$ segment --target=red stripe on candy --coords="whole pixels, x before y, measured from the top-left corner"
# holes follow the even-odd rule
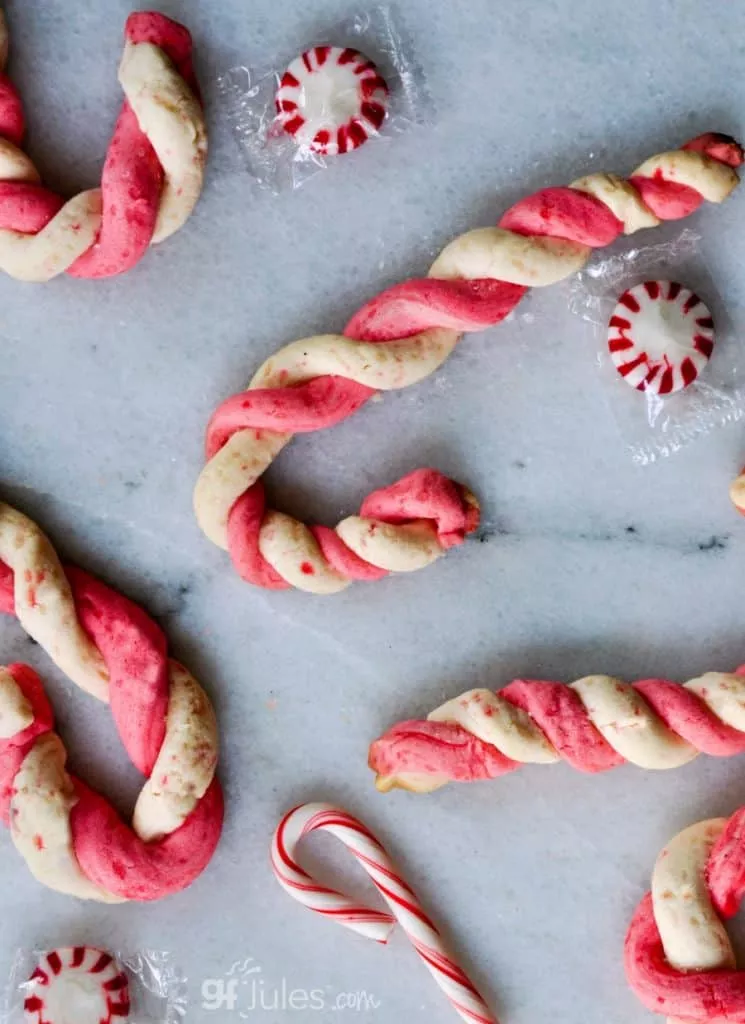
[[[618,300],[620,304],[621,304],[634,313],[639,313],[641,308],[638,301],[631,293],[627,291]]]
[[[681,373],[685,387],[689,386],[697,377],[697,371],[695,366],[689,358],[683,360],[681,367]]]
[[[102,952],[93,966],[89,969],[89,973],[94,974],[100,973],[106,969],[113,961],[113,957],[109,953]]]
[[[298,115],[285,123],[284,126],[284,130],[290,134],[294,134],[304,125],[305,121],[303,117]]]
[[[367,101],[362,104],[361,110],[362,114],[371,125],[377,129],[381,126],[385,118],[386,112],[382,104],[369,101]]]
[[[694,344],[696,349],[708,358],[712,355],[714,343],[712,339],[697,334],[694,338]]]
[[[657,389],[658,393],[662,395],[670,394],[672,392],[674,383],[674,369],[671,367],[667,367],[664,371],[660,380],[660,383]]]
[[[646,363],[646,358],[642,353],[634,360],[628,363],[623,364],[618,367],[619,372],[624,376],[628,376],[632,372],[640,366]]]
[[[117,992],[127,987],[128,983],[126,976],[122,973],[119,973],[116,977],[104,983],[104,988],[109,992]]]

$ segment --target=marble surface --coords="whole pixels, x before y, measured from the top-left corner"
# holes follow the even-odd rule
[[[445,696],[476,685],[499,686],[517,675],[569,680],[593,672],[681,679],[743,662],[745,529],[728,504],[727,485],[745,450],[742,427],[724,428],[658,465],[641,470],[630,463],[599,385],[591,327],[570,314],[562,287],[531,296],[516,321],[467,339],[441,371],[417,388],[388,397],[332,432],[295,441],[270,474],[279,506],[328,523],[357,508],[362,495],[418,465],[432,464],[468,483],[481,497],[485,521],[478,537],[425,572],[351,589],[332,599],[254,591],[235,578],[223,554],[201,537],[191,513],[191,490],[202,463],[202,433],[212,409],[281,343],[317,331],[338,329],[364,298],[397,279],[424,271],[432,254],[455,233],[496,220],[499,211],[526,191],[598,168],[627,171],[644,157],[708,129],[744,134],[743,5],[690,0],[573,1],[474,0],[466,5],[410,0],[400,5],[438,110],[433,126],[364,150],[281,200],[255,192],[217,103],[216,76],[232,65],[286,55],[332,30],[350,11],[341,0],[164,1],[163,8],[193,28],[212,127],[211,169],[203,199],[188,226],[125,278],[95,283],[61,279],[40,288],[0,278],[0,471],[3,497],[39,519],[64,553],[144,603],[167,628],[175,651],[210,689],[220,716],[228,813],[224,840],[211,868],[190,891],[159,905],[110,909],[79,904],[37,888],[2,833],[0,972],[5,976],[14,947],[74,942],[173,950],[189,978],[193,1021],[326,1019],[443,1021],[456,1019],[400,935],[386,951],[297,908],[273,883],[266,860],[271,829],[286,806],[308,798],[337,800],[366,819],[388,842],[505,1022],[635,1024],[651,1018],[626,988],[621,962],[622,937],[660,849],[673,832],[703,817],[730,813],[745,801],[743,764],[703,758],[676,772],[654,774],[626,768],[593,779],[560,767],[527,769],[500,782],[450,789],[428,798],[376,794],[366,764],[367,743],[395,720],[425,712]],[[48,182],[66,193],[95,183],[120,95],[114,74],[129,0],[72,7],[61,0],[9,4],[13,73],[31,115],[29,148]],[[47,678],[74,766],[128,809],[139,784],[104,713],[72,689],[12,621],[0,624],[2,661],[27,660]],[[235,1011],[202,1007],[201,985],[251,957],[269,994],[282,987],[369,993],[382,1005],[345,1013],[250,1010],[247,986]],[[745,194],[695,217],[710,265],[737,331],[745,321]],[[318,839],[310,848],[362,893],[365,886],[330,839]]]

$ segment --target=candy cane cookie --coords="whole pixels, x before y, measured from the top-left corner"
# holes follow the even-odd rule
[[[652,889],[638,906],[625,940],[624,961],[628,983],[643,1004],[654,1013],[666,1015],[671,1024],[720,1024],[745,1021],[745,972],[736,969],[735,954],[722,921],[738,911],[745,889],[745,808],[730,817],[699,822],[678,834],[659,855],[653,872]]]
[[[38,674],[22,663],[0,668],[0,816],[9,828],[13,843],[37,879],[51,889],[85,899],[111,902],[156,900],[185,888],[206,868],[220,839],[224,800],[215,773],[219,749],[214,711],[202,688],[184,667],[167,655],[167,639],[153,620],[136,604],[75,566],[62,566],[48,538],[31,519],[0,502],[0,611],[15,615],[24,629],[77,686],[109,705],[128,757],[147,779],[136,805],[130,828],[106,800],[65,770],[66,749],[55,731],[52,710]]]
[[[528,764],[549,764],[563,761],[585,773],[602,773],[627,762],[646,769],[670,769],[682,766],[702,753],[718,757],[745,753],[745,665],[730,673],[710,672],[682,684],[653,678],[629,684],[604,674],[586,677],[569,684],[518,678],[496,693],[485,689],[474,689],[437,707],[426,719],[400,722],[371,744],[368,763],[376,774],[376,787],[383,792],[396,788],[428,793],[452,781],[469,782],[499,777]]]
[[[118,72],[125,98],[104,163],[101,187],[85,191],[66,201],[40,184],[39,172],[21,147],[25,131],[25,118],[20,95],[5,73],[8,51],[7,23],[0,8],[0,269],[17,280],[44,282],[64,272],[82,278],[104,278],[129,270],[141,259],[148,247],[169,237],[187,221],[202,190],[207,148],[206,128],[192,63],[192,39],[186,28],[156,12],[137,12],[127,18],[125,48]]]
[[[520,201],[503,215],[497,227],[477,228],[453,240],[439,255],[426,278],[397,284],[368,302],[353,316],[342,335],[324,335],[298,340],[279,350],[258,369],[247,390],[226,400],[213,415],[207,433],[206,464],[195,488],[194,505],[200,528],[213,543],[228,551],[239,574],[253,584],[277,589],[291,586],[314,593],[337,593],[355,579],[376,579],[390,571],[409,570],[427,565],[442,551],[433,535],[442,531],[433,508],[421,517],[421,481],[416,474],[397,484],[398,515],[378,516],[364,505],[361,516],[345,520],[334,529],[310,528],[288,515],[267,508],[261,477],[295,434],[333,426],[354,413],[377,392],[405,388],[426,378],[444,363],[463,334],[493,326],[514,309],[529,288],[547,286],[568,277],[585,265],[595,248],[608,245],[620,236],[690,215],[705,201],[720,203],[736,188],[744,151],[732,138],[711,132],[647,160],[626,180],[612,174],[592,173],[565,187],[546,188]],[[461,542],[475,519],[473,498],[452,492],[447,504],[448,544]],[[448,482],[439,477],[437,488],[444,490]]]
[[[396,924],[400,925],[435,981],[460,1017],[471,1024],[497,1024],[481,995],[446,947],[436,927],[422,908],[415,894],[378,840],[363,823],[345,811],[328,804],[313,803],[299,806],[287,813],[278,826],[272,841],[271,863],[277,881],[290,896],[301,904],[367,938],[386,944]],[[296,852],[301,840],[317,830],[326,831],[342,842],[369,876],[389,908],[389,913],[366,906],[319,882],[307,873],[298,862]]]

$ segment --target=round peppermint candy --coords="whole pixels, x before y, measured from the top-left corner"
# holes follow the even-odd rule
[[[277,117],[285,131],[294,136],[297,144],[326,155],[335,155],[353,150],[379,131],[386,115],[388,87],[374,63],[356,50],[323,45],[311,48],[292,61],[282,77],[276,97]]]
[[[24,1004],[26,1024],[120,1024],[129,1018],[130,1010],[128,979],[117,962],[109,953],[89,947],[70,947],[53,950],[42,957],[25,987],[27,993]]]
[[[686,388],[696,379],[711,358],[714,342],[714,325],[710,311],[696,294],[676,282],[664,281],[647,281],[621,294],[609,323],[608,344],[611,357],[616,369],[630,386],[657,395],[668,395]]]

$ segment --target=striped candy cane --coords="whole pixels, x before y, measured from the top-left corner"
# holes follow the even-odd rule
[[[448,952],[437,929],[421,908],[416,896],[375,836],[359,821],[346,812],[328,804],[314,803],[299,806],[288,812],[280,823],[273,837],[271,856],[272,867],[281,886],[298,902],[360,934],[381,943],[386,943],[396,923],[400,924],[422,960],[461,1018],[471,1024],[498,1024],[474,985]],[[391,914],[365,906],[314,880],[296,861],[296,848],[304,837],[319,829],[330,832],[347,847],[370,877],[390,909]]]

